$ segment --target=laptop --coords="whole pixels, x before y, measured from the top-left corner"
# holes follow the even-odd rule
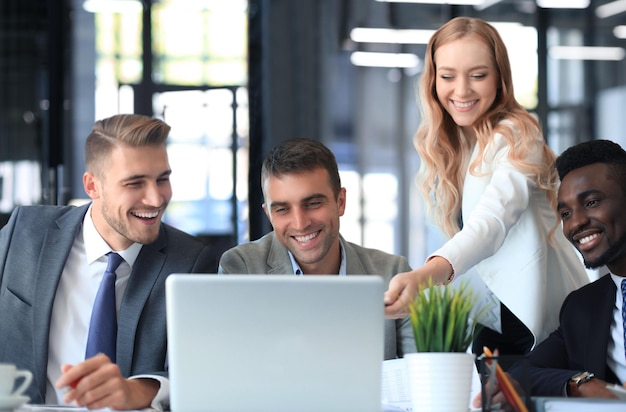
[[[235,275],[198,274],[173,274],[167,278],[166,289],[167,328],[171,411],[176,412],[283,412],[381,412],[381,384],[384,338],[383,282],[381,277],[361,275],[351,276]]]

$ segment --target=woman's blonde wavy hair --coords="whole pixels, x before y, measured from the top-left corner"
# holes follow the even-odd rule
[[[476,18],[458,17],[451,20],[436,31],[428,43],[420,86],[419,96],[422,103],[422,122],[414,137],[414,145],[421,158],[420,170],[418,174],[419,186],[425,200],[428,211],[445,235],[451,237],[459,231],[458,218],[461,207],[462,190],[465,172],[471,155],[472,143],[465,138],[456,124],[437,98],[435,54],[439,47],[452,41],[471,36],[480,39],[488,46],[499,77],[499,86],[493,105],[473,125],[480,156],[470,165],[470,172],[476,173],[476,169],[482,161],[485,147],[496,133],[502,134],[510,148],[508,155],[511,163],[525,174],[532,176],[538,187],[545,190],[549,201],[556,212],[556,191],[558,179],[554,165],[556,155],[543,142],[543,163],[530,163],[524,160],[536,146],[542,131],[539,124],[515,99],[510,65],[506,48],[496,29],[484,21]],[[558,222],[556,217],[555,228]]]

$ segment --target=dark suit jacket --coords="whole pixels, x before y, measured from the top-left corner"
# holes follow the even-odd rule
[[[293,274],[293,268],[287,250],[276,237],[273,231],[255,241],[239,245],[225,252],[221,257],[218,272],[224,274]],[[340,236],[346,255],[346,269],[347,275],[378,275],[382,277],[386,286],[395,274],[412,270],[406,258],[386,253],[380,250],[364,248],[347,241]],[[385,337],[384,348],[384,359],[391,359],[403,357],[405,353],[416,352],[416,348],[409,316],[399,320],[385,319],[384,324]]]
[[[578,372],[587,371],[594,373],[597,377],[610,383],[620,383],[614,373],[608,368],[606,360],[616,293],[616,287],[609,274],[569,294],[562,306],[560,313],[560,327],[526,356],[527,368],[525,376],[523,362],[516,364],[509,372],[519,381],[527,380],[530,386],[532,396],[562,396],[565,385],[571,376]]]
[[[75,238],[81,227],[88,205],[80,207],[34,206],[19,207],[15,210],[6,226],[0,230],[0,362],[10,362],[33,373],[33,382],[26,393],[34,404],[44,403],[45,398],[50,319],[56,289],[67,258]],[[213,258],[207,245],[187,234],[162,223],[158,239],[152,244],[143,246],[133,267],[119,313],[116,362],[124,376],[143,374],[166,374],[166,351],[165,280],[169,274],[177,272],[208,272]]]

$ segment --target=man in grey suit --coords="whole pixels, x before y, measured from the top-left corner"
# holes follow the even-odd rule
[[[160,222],[171,198],[170,171],[165,142],[171,128],[160,120],[138,115],[118,115],[96,122],[86,142],[85,151],[86,172],[83,177],[84,189],[93,202],[80,207],[34,206],[18,207],[0,233],[0,362],[10,362],[33,373],[34,379],[27,393],[32,404],[72,403],[90,408],[139,409],[157,405],[168,397],[164,279],[173,272],[206,272],[210,269],[211,254],[208,247],[197,239]],[[102,353],[84,358],[93,303],[106,265],[106,253],[116,251],[124,260],[116,271],[115,294],[118,321],[114,352],[115,362]]]
[[[410,269],[406,258],[373,249],[367,249],[347,241],[339,234],[340,218],[344,213],[346,204],[346,189],[341,186],[337,163],[334,155],[324,144],[311,139],[290,139],[275,147],[266,157],[262,166],[261,181],[264,197],[263,208],[274,230],[256,241],[239,245],[225,252],[221,257],[218,272],[224,274],[240,274],[345,275],[365,274],[382,276],[387,284],[393,275]],[[403,320],[385,320],[385,359],[401,357],[406,353],[416,351],[410,320],[406,316]],[[384,303],[381,297],[381,311]]]

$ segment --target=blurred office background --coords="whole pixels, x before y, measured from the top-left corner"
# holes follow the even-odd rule
[[[416,89],[427,41],[431,33],[450,18],[461,15],[480,17],[494,24],[506,41],[512,65],[517,99],[540,118],[548,144],[558,153],[574,143],[602,137],[626,145],[626,0],[459,0],[455,1],[293,0],[1,0],[0,5],[0,227],[16,206],[26,204],[63,204],[82,201],[83,143],[95,120],[118,113],[139,113],[162,118],[172,126],[169,148],[174,196],[165,221],[216,244],[216,251],[262,236],[271,228],[262,211],[259,174],[262,157],[278,142],[291,137],[310,137],[322,140],[335,152],[348,194],[348,209],[341,223],[343,235],[350,241],[407,256],[415,266],[442,240],[425,216],[414,179],[420,163],[411,141],[420,120]]]

